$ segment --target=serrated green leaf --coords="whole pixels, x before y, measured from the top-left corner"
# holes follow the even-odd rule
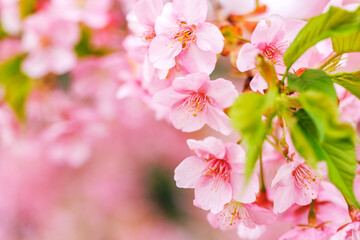
[[[331,77],[329,76],[323,71],[319,69],[308,69],[299,77],[293,74],[289,73],[288,77],[288,81],[289,89],[292,91],[298,90],[300,93],[308,91],[313,91],[322,92],[335,102],[337,101],[337,97],[335,89]]]
[[[295,147],[299,153],[310,165],[315,166],[318,161],[325,160],[326,157],[324,152],[318,142],[319,140],[319,134],[318,129],[315,124],[307,113],[303,110],[299,110],[299,111],[291,113],[282,114],[289,129],[292,140]]]
[[[26,99],[30,91],[31,87],[31,81],[26,75],[22,73],[21,68],[21,63],[23,59],[23,56],[19,56],[14,58],[0,64],[0,86],[5,89],[5,101],[7,101],[17,114],[20,119],[24,119],[25,116],[24,111]]]
[[[334,51],[338,53],[358,52],[360,52],[360,29],[358,29],[358,31],[354,33],[348,35],[340,36],[333,37],[331,38]]]
[[[265,95],[254,93],[244,93],[237,98],[229,113],[233,126],[241,133],[243,141],[248,149],[246,165],[246,174],[249,180],[261,152],[262,145],[271,127],[272,118],[274,117],[275,111],[274,107],[277,94],[277,89],[272,89]],[[268,115],[265,121],[261,118],[266,114]]]
[[[328,98],[326,95],[321,92],[311,91],[307,91],[300,94],[299,99],[300,102],[306,111],[314,122],[317,128],[319,139],[321,141],[323,140],[325,133],[328,124],[332,122],[333,120],[338,118],[337,109],[337,103]]]
[[[358,72],[348,73],[344,72],[332,75],[331,76],[333,81],[338,84],[340,85],[356,96],[356,97],[360,99],[360,71],[356,71]]]
[[[288,48],[283,57],[284,58],[284,62],[288,69],[292,66],[295,61],[307,50],[318,42],[327,38],[333,37],[344,36],[360,31],[360,7],[356,10],[352,12],[347,11],[343,9],[334,7],[330,7],[329,11],[325,13],[315,17],[311,18],[305,26],[299,33],[289,48]]]

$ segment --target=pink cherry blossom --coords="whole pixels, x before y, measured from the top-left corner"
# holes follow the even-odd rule
[[[207,217],[212,227],[216,228],[218,227],[222,230],[227,230],[236,227],[240,224],[242,224],[247,228],[254,228],[258,225],[267,225],[272,223],[277,219],[274,213],[268,209],[262,208],[254,204],[245,204],[232,200],[231,202],[226,204],[221,212],[214,214],[210,212]]]
[[[280,167],[272,183],[275,192],[274,195],[274,213],[281,213],[288,209],[291,205],[295,203],[299,205],[307,205],[311,203],[311,201],[317,197],[318,193],[321,176],[320,174],[316,172],[308,166],[301,160],[295,160]]]
[[[232,143],[224,143],[219,139],[212,137],[208,137],[201,141],[191,140],[187,141],[189,148],[195,152],[196,156],[192,156],[185,159],[175,170],[175,180],[178,187],[185,188],[195,188],[195,197],[194,204],[206,210],[210,210],[213,213],[217,213],[223,210],[225,204],[229,203],[232,199],[244,203],[250,203],[255,201],[256,194],[259,190],[259,184],[257,176],[254,174],[245,190],[244,187],[245,179],[244,168],[245,152],[239,145]]]
[[[349,223],[341,227],[335,235],[331,237],[331,240],[356,240],[360,239],[360,221],[355,221],[350,223]]]
[[[159,69],[166,70],[170,69],[176,65],[176,62],[180,62],[185,69],[190,72],[204,72],[210,74],[214,69],[216,61],[216,55],[222,51],[224,44],[224,39],[219,29],[214,25],[205,21],[207,12],[207,4],[206,0],[174,0],[173,3],[169,3],[165,4],[161,16],[156,20],[155,29],[156,36],[150,44],[149,53],[150,60],[154,67]]]
[[[340,191],[332,184],[326,181],[321,181],[321,184],[318,193],[317,197],[314,201],[314,208],[316,215],[317,221],[319,224],[323,223],[327,223],[333,225],[340,225],[351,220],[348,213],[348,207],[344,198]],[[311,207],[311,205],[301,206],[294,204],[285,212],[279,217],[280,222],[281,221],[291,222],[295,224],[306,224],[308,221],[308,217]]]
[[[155,29],[155,23],[157,18],[161,15],[163,7],[163,0],[139,0],[136,4],[132,13],[128,14],[127,18],[130,29],[148,45],[151,40],[156,36]]]
[[[255,67],[255,59],[257,55],[262,54],[271,62],[275,65],[276,70],[279,74],[285,72],[285,66],[283,60],[283,55],[300,29],[305,25],[305,22],[298,20],[286,20],[282,17],[278,15],[272,15],[265,19],[260,21],[257,25],[251,37],[251,43],[246,43],[240,50],[236,63],[238,69],[243,72],[251,69]],[[266,82],[257,74],[251,82],[250,87],[255,91],[263,92],[263,90],[267,88]]]
[[[5,31],[12,35],[14,35],[18,34],[21,30],[21,17],[19,5],[19,0],[0,0],[0,17],[2,26]]]
[[[229,81],[222,79],[211,81],[209,77],[206,73],[194,73],[184,77],[176,78],[172,84],[172,86],[161,91],[154,95],[154,102],[171,108],[170,119],[175,127],[185,132],[190,132],[198,130],[207,124],[212,128],[226,135],[231,133],[230,119],[223,111],[224,108],[230,107],[237,96],[238,95],[233,84]]]
[[[24,23],[24,35],[22,39],[23,49],[29,53],[22,65],[23,71],[31,77],[35,78],[39,78],[51,72],[58,74],[63,74],[70,70],[76,63],[76,56],[73,49],[79,38],[79,30],[76,24],[60,18],[50,11],[45,12],[40,12],[28,17]]]
[[[325,225],[320,225],[315,227],[305,226],[298,226],[281,236],[279,240],[313,240],[328,239],[335,233],[336,229],[337,228],[327,226]]]
[[[108,12],[111,6],[112,0],[100,0],[102,1],[94,0],[51,0],[52,6],[56,11],[62,11],[62,17],[69,20],[77,22],[82,22],[90,27],[95,28],[101,28],[105,27],[109,20]]]

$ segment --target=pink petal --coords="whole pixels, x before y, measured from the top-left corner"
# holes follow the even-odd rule
[[[274,212],[277,213],[281,213],[285,211],[292,205],[295,203],[297,195],[297,193],[295,190],[296,187],[293,185],[288,185],[283,187],[279,187],[275,190],[274,199]]]
[[[50,71],[48,63],[48,56],[46,52],[42,51],[37,51],[29,54],[22,64],[22,70],[28,75],[33,78],[38,78],[42,77],[48,73]]]
[[[239,173],[243,173],[244,171],[244,165],[246,158],[246,154],[244,150],[240,145],[233,143],[228,143],[224,146],[226,146],[227,155],[226,153],[227,160],[230,164],[233,172],[234,171]]]
[[[201,180],[201,177],[202,173],[206,166],[206,162],[203,160],[195,156],[191,156],[182,161],[175,170],[175,173],[174,178],[176,182],[177,187],[182,188],[194,188],[196,183]]]
[[[256,27],[252,35],[251,39],[251,43],[255,45],[259,44],[260,43],[274,43],[278,42],[282,40],[285,34],[285,24],[284,20],[281,16],[277,15],[271,15],[265,21],[265,19],[260,21]]]
[[[292,164],[290,163],[286,163],[282,165],[277,172],[275,177],[272,182],[271,187],[273,188],[277,186],[282,186],[286,185],[293,184],[294,180],[293,178],[294,178],[292,174],[295,168],[296,167]]]
[[[139,22],[145,25],[154,26],[155,24],[156,18],[161,15],[163,7],[163,1],[161,0],[141,0],[136,3],[134,10],[136,16]]]
[[[215,157],[221,159],[225,156],[226,150],[224,145],[222,141],[221,140],[214,137],[208,137],[201,141],[198,141],[190,139],[186,142],[191,150],[195,152],[196,155],[200,157],[205,159],[209,159],[211,157]]]
[[[253,228],[246,227],[244,224],[240,224],[238,227],[238,229],[237,233],[240,238],[249,239],[258,239],[266,230],[267,229],[266,226],[263,226],[255,225],[255,227]]]
[[[255,92],[257,91],[263,94],[264,94],[264,90],[268,88],[267,82],[265,80],[259,73],[256,73],[254,77],[251,81],[250,84],[250,88]]]
[[[173,5],[170,3],[166,3],[163,8],[162,14],[156,19],[155,27],[155,31],[157,35],[166,34],[169,36],[178,32],[179,28],[178,19],[173,12]]]
[[[180,77],[175,79],[172,85],[173,89],[181,93],[186,93],[197,92],[200,90],[206,92],[208,91],[210,80],[208,74],[199,72],[201,73],[195,73],[187,75],[184,77]]]
[[[222,34],[218,28],[214,25],[206,22],[207,23],[200,24],[197,26],[196,33],[197,42],[196,43],[199,48],[205,51],[210,51],[217,54],[221,52],[223,50],[224,44],[224,38]]]
[[[245,204],[244,206],[247,210],[249,214],[250,218],[255,224],[260,225],[266,225],[271,224],[276,221],[276,215],[271,211],[267,209],[263,208],[260,207],[254,204]]]
[[[181,42],[177,41],[174,41],[165,36],[161,35],[158,36],[156,36],[150,44],[149,51],[149,56],[150,62],[154,64],[152,65],[156,68],[166,70],[171,68],[175,66],[175,57],[180,53],[182,49]]]
[[[55,73],[59,74],[63,74],[71,70],[76,64],[76,56],[74,52],[67,49],[59,48],[53,48],[49,53],[49,57],[51,57],[51,61],[50,59],[48,60],[52,62],[47,63],[51,65],[51,70]]]
[[[205,22],[207,13],[207,4],[206,0],[173,0],[173,5],[174,11],[180,20],[184,20],[186,23],[190,25]]]
[[[196,131],[200,129],[204,126],[206,122],[205,120],[205,116],[203,111],[199,111],[196,116],[192,115],[194,114],[185,109],[180,108],[182,107],[173,106],[170,113],[170,119],[176,129],[182,130],[184,132],[191,132]]]
[[[154,95],[153,100],[155,103],[166,106],[171,107],[175,104],[185,99],[188,96],[179,93],[175,91],[171,88],[167,88],[158,92]]]
[[[240,50],[236,63],[237,68],[242,72],[255,68],[255,60],[256,56],[261,52],[259,50],[249,43],[246,43]]]
[[[209,210],[213,213],[217,213],[221,211],[226,203],[231,201],[232,192],[230,184],[226,182],[221,182],[218,186],[214,186],[215,182],[212,179],[207,181],[198,183],[195,188],[195,201],[201,208],[205,210]]]
[[[238,93],[235,88],[231,81],[226,80],[221,78],[215,80],[210,82],[210,86],[207,92],[207,96],[211,97],[214,101],[213,104],[214,104],[219,107],[224,108],[230,107],[234,102],[234,100],[238,97]]]
[[[216,54],[213,53],[209,51],[204,51],[202,50],[194,44],[192,44],[189,48],[182,52],[179,56],[179,57],[184,68],[188,71],[193,73],[196,72],[204,72],[208,74],[209,74],[214,70],[217,59]]]
[[[296,196],[296,203],[299,205],[303,206],[307,205],[311,203],[312,199],[315,199],[317,196],[317,191],[313,190],[315,189],[310,189],[310,186],[309,189],[298,189],[298,191],[296,191],[297,195]]]
[[[206,114],[206,122],[209,126],[215,130],[220,132],[225,135],[230,135],[232,131],[230,119],[223,111],[209,104],[207,105]]]
[[[246,203],[251,203],[255,201],[256,199],[256,195],[259,191],[259,181],[257,176],[255,173],[251,178],[247,186],[245,186],[246,181],[245,174],[242,174],[234,172],[231,174],[231,178],[230,182],[233,190],[233,199],[239,202]]]

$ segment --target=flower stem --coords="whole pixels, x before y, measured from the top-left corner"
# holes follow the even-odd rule
[[[317,221],[315,209],[315,200],[312,200],[310,207],[310,211],[308,217],[308,224],[312,226],[316,226],[317,225]]]

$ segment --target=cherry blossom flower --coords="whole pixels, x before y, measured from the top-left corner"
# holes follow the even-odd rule
[[[238,69],[243,72],[251,69],[255,67],[255,59],[258,54],[262,54],[271,62],[275,65],[276,73],[283,73],[285,70],[285,66],[283,60],[283,54],[290,45],[297,33],[305,24],[305,22],[298,20],[286,20],[278,15],[271,15],[265,20],[261,20],[257,25],[251,37],[251,43],[246,43],[241,49],[238,56],[236,64]],[[251,90],[263,92],[268,86],[258,73],[250,83]]]
[[[317,220],[318,223],[327,223],[331,224],[340,225],[350,220],[348,212],[348,207],[341,193],[334,185],[329,182],[325,181],[321,181],[321,182],[317,197],[314,201],[313,205]],[[292,222],[295,224],[306,224],[308,221],[308,217],[311,207],[311,205],[301,206],[294,204],[285,212],[278,218],[281,221]]]
[[[245,190],[244,188],[245,178],[243,166],[245,158],[245,152],[239,145],[232,143],[224,143],[219,139],[212,137],[207,137],[203,141],[189,140],[187,141],[189,148],[195,152],[196,156],[192,156],[185,159],[175,170],[175,180],[178,187],[185,188],[195,188],[195,197],[194,204],[206,210],[210,210],[213,213],[217,213],[223,210],[225,204],[229,203],[232,199],[244,203],[250,203],[255,201],[256,194],[259,190],[259,184],[257,176],[254,174]]]
[[[62,17],[69,20],[77,22],[82,22],[90,27],[95,28],[101,28],[105,27],[109,20],[109,16],[108,12],[111,6],[111,0],[100,0],[102,1],[94,0],[51,0],[53,8],[57,11],[63,10]]]
[[[210,74],[214,69],[216,61],[216,55],[222,51],[224,44],[224,39],[219,29],[214,25],[205,21],[207,12],[207,4],[206,0],[174,0],[173,3],[169,3],[165,4],[161,16],[156,20],[155,29],[156,36],[150,44],[149,53],[150,61],[156,69],[168,70],[175,66],[177,61],[181,62],[182,66],[190,72],[204,72]]]
[[[230,118],[221,110],[231,106],[238,94],[233,84],[229,81],[222,79],[211,81],[209,77],[206,73],[194,73],[184,77],[176,78],[172,84],[172,86],[161,91],[154,95],[154,102],[171,108],[170,119],[176,129],[180,129],[185,132],[190,132],[198,130],[207,124],[214,129],[221,132],[226,135],[231,134]]]
[[[245,204],[232,200],[231,202],[226,204],[221,212],[214,214],[210,212],[207,217],[212,227],[216,228],[218,227],[222,230],[227,230],[236,227],[240,224],[244,225],[247,228],[254,228],[258,225],[267,225],[273,223],[276,219],[275,214],[271,211],[267,209],[259,207],[255,204]]]
[[[79,30],[76,24],[60,18],[51,12],[48,12],[40,12],[30,16],[24,21],[24,35],[22,39],[23,49],[29,53],[29,54],[22,64],[23,71],[31,77],[35,78],[39,78],[51,72],[58,74],[63,74],[70,70],[76,63],[76,56],[73,49],[79,38]]]
[[[332,237],[331,236],[331,240],[355,240],[360,239],[360,223],[359,221],[355,221],[345,225]]]
[[[155,23],[157,18],[161,15],[163,8],[163,0],[139,0],[134,7],[134,11],[127,15],[128,24],[131,30],[139,37],[144,41],[147,46],[151,40],[156,36],[155,29]]]
[[[0,0],[0,16],[3,29],[10,34],[13,35],[19,34],[21,30],[21,18],[19,4],[19,0]]]
[[[274,213],[281,213],[288,209],[291,205],[295,203],[299,205],[307,205],[311,203],[311,201],[317,197],[320,184],[321,175],[313,170],[302,161],[300,160],[295,160],[280,167],[272,183],[275,192],[274,195]]]
[[[320,225],[315,227],[307,226],[298,226],[281,236],[279,240],[313,240],[324,239],[328,239],[335,233],[336,229],[336,228],[324,225]]]

